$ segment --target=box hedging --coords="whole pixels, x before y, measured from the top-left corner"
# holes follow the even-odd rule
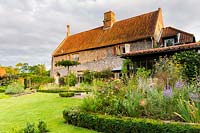
[[[55,93],[68,92],[72,92],[77,93],[86,92],[86,93],[90,91],[82,90],[37,90],[37,92],[50,93]]]
[[[106,115],[99,115],[87,113],[76,111],[70,111],[67,110],[63,111],[63,116],[67,123],[77,126],[95,130],[100,132],[113,133],[163,133],[169,133],[173,132],[180,133],[200,133],[200,125],[193,125],[178,123],[173,122],[167,123],[163,122],[163,121],[147,119],[137,118],[118,118]]]
[[[59,93],[59,96],[62,97],[71,97],[75,95],[75,93],[73,92],[63,92]]]
[[[37,90],[37,92],[50,93],[54,93],[67,92],[67,90]]]

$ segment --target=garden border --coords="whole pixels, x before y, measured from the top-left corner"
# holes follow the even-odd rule
[[[113,133],[122,133],[120,132],[127,133],[161,133],[159,132],[166,133],[172,132],[181,133],[187,133],[185,132],[195,133],[200,132],[200,124],[192,124],[176,122],[166,122],[159,120],[155,120],[151,119],[123,117],[119,118],[113,116],[107,115],[94,114],[90,113],[82,112],[71,110],[64,110],[63,112],[63,116],[67,123],[70,124],[80,127],[82,127],[95,130],[100,132]]]

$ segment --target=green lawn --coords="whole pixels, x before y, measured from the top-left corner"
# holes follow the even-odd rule
[[[8,95],[3,94],[5,93],[0,93],[0,99],[7,98],[11,97]]]
[[[15,132],[12,130],[18,130],[24,128],[27,122],[33,122],[37,124],[39,119],[46,121],[49,131],[55,133],[94,133],[94,131],[68,125],[64,123],[64,119],[62,117],[62,111],[66,108],[67,108],[78,105],[82,102],[80,99],[72,98],[60,98],[58,94],[42,93],[34,93],[36,94],[23,95],[25,96],[6,98],[0,99],[0,133],[10,133]]]

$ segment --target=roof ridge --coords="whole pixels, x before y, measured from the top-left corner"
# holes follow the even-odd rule
[[[156,11],[153,11],[141,14],[141,15],[134,16],[129,18],[123,19],[116,22],[114,24],[119,22],[124,21],[131,19],[133,19],[137,17],[139,17],[153,13],[158,12],[158,10],[154,10]]]
[[[139,17],[153,13],[157,12],[160,10],[156,10],[154,11],[153,11],[141,14],[141,15],[134,16],[129,18],[123,19],[116,21],[113,25],[117,23],[125,21]],[[69,36],[69,37],[80,34],[86,32],[87,32],[101,28],[103,28],[103,24],[102,26],[97,27],[84,31],[79,32]]]
[[[164,27],[164,30],[166,28],[170,28],[174,30],[188,34],[194,36],[194,34],[187,32],[184,31],[171,26],[166,26],[168,27]]]

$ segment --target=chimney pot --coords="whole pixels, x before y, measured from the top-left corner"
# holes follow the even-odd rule
[[[71,33],[70,32],[70,25],[67,25],[67,37],[69,37]]]

